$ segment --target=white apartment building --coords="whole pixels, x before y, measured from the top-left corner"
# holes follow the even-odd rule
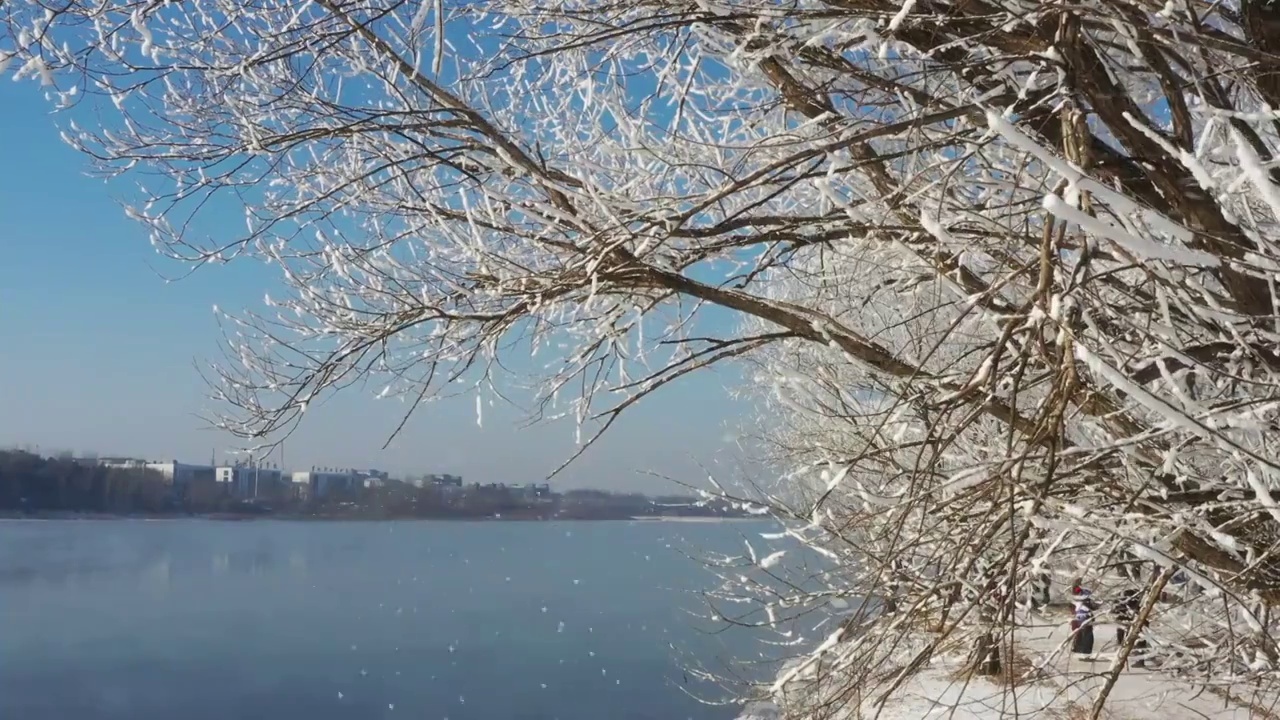
[[[109,467],[135,469],[146,469],[156,471],[168,482],[175,485],[182,485],[206,480],[211,481],[216,478],[213,466],[181,463],[175,460],[158,462],[126,458],[112,458],[101,461],[104,466]]]
[[[231,496],[242,499],[272,498],[284,493],[283,473],[280,469],[258,467],[245,464],[240,465],[220,466],[216,468],[216,481],[221,488]]]

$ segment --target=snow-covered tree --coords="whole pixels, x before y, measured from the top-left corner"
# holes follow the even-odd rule
[[[507,357],[547,357],[535,375],[542,413],[571,413],[595,431],[664,383],[719,361],[750,356],[770,397],[767,446],[795,469],[774,505],[844,573],[833,588],[876,596],[815,651],[807,668],[840,669],[852,694],[823,707],[878,701],[930,659],[956,646],[987,667],[1013,639],[1018,604],[1045,573],[1068,568],[1105,585],[1124,575],[1103,569],[1122,558],[1146,565],[1137,582],[1152,601],[1177,569],[1202,591],[1154,613],[1148,637],[1167,654],[1164,669],[1206,679],[1269,681],[1278,673],[1273,606],[1280,602],[1277,407],[1280,367],[1276,280],[1280,257],[1280,4],[1271,0],[788,0],[484,0],[140,1],[10,0],[0,7],[0,57],[72,109],[66,135],[106,172],[137,175],[147,193],[132,209],[162,251],[201,265],[254,256],[279,267],[291,292],[230,321],[231,359],[217,368],[224,427],[252,439],[279,437],[324,393],[369,379],[416,404],[455,387],[499,383]],[[244,209],[246,230],[234,236],[200,237],[196,215],[228,204]]]

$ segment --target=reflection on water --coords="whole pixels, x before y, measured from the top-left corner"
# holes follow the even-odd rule
[[[95,577],[131,578],[150,577],[158,573],[169,574],[170,550],[163,545],[146,543],[135,545],[120,542],[117,537],[91,547],[78,546],[75,535],[50,537],[38,532],[4,532],[5,556],[0,563],[0,587],[38,584],[68,588],[90,584]],[[46,523],[3,521],[5,530],[23,526],[32,527]]]
[[[309,720],[416,717],[462,720],[643,718],[713,720],[734,717],[733,709],[700,704],[685,691],[713,691],[687,685],[670,648],[688,649],[701,660],[756,652],[757,646],[730,648],[731,636],[699,633],[687,611],[704,609],[694,593],[713,581],[703,568],[679,554],[681,550],[737,550],[744,525],[583,524],[521,523],[349,523],[68,521],[0,523],[0,608],[4,608],[4,631],[0,633],[0,718],[30,720],[224,720],[228,718],[305,718]]]
[[[8,586],[45,585],[68,588],[91,584],[95,578],[107,576],[116,581],[133,579],[148,586],[166,585],[174,575],[175,557],[171,547],[161,543],[129,543],[112,530],[108,536],[88,546],[78,544],[76,538],[88,533],[76,533],[63,537],[48,537],[37,531],[13,531],[19,527],[36,527],[50,524],[30,521],[0,521],[0,528],[4,528],[5,556],[0,564],[0,589]],[[282,549],[269,543],[260,543],[251,548],[235,547],[208,548],[207,572],[213,576],[238,575],[265,575],[279,572]],[[292,548],[283,551],[290,571],[296,576],[305,575],[309,563],[305,549]],[[201,574],[201,563],[191,561],[200,553],[198,548],[188,547],[176,560],[183,575]],[[139,526],[139,521],[65,521],[69,525],[105,529],[114,524]],[[321,552],[328,559],[351,554],[355,548],[349,547]],[[213,525],[200,521],[188,521],[194,524]]]
[[[275,572],[275,558],[268,549],[257,548],[250,550],[242,550],[223,553],[215,556],[215,574],[223,574],[229,572],[242,575],[260,575]]]
[[[292,550],[289,554],[289,567],[294,578],[302,578],[306,576],[308,567],[306,557],[300,550]]]
[[[142,584],[144,588],[152,592],[163,592],[169,589],[172,578],[172,565],[170,555],[166,553],[156,559],[142,574]]]

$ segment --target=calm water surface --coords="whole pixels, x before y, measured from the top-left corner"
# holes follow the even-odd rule
[[[439,720],[719,720],[736,716],[733,708],[703,705],[688,694],[717,695],[684,674],[690,655],[711,664],[754,647],[748,637],[705,632],[716,627],[690,613],[707,612],[696,592],[714,582],[707,570],[682,552],[738,550],[742,536],[768,530],[762,523],[311,523],[307,522],[107,521],[0,522],[0,718],[28,720],[184,720],[413,718]]]

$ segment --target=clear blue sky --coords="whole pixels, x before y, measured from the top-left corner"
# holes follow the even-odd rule
[[[55,120],[36,83],[0,80],[0,133],[5,171],[0,173],[0,446],[39,445],[42,451],[62,449],[204,462],[214,452],[234,447],[234,440],[208,428],[196,415],[210,406],[197,367],[216,355],[219,335],[211,307],[233,310],[256,305],[275,280],[269,269],[253,261],[206,269],[173,283],[164,279],[184,269],[155,254],[140,226],[127,219],[113,197],[124,189],[87,176],[84,159],[60,141]],[[403,406],[350,393],[311,410],[302,428],[285,445],[286,464],[293,469],[316,465],[375,467],[400,472],[455,472],[480,482],[526,482],[540,479],[572,451],[574,431],[568,424],[520,430],[515,413],[487,412],[483,429],[475,425],[474,401],[469,398],[428,407],[388,451],[380,450]],[[618,423],[608,437],[557,481],[562,485],[664,491],[671,486],[638,474],[647,470],[698,483],[705,474],[698,464],[715,465],[726,475],[733,474],[736,451],[726,442],[738,425],[742,408],[730,401],[721,384],[727,376],[712,372],[677,383]]]

